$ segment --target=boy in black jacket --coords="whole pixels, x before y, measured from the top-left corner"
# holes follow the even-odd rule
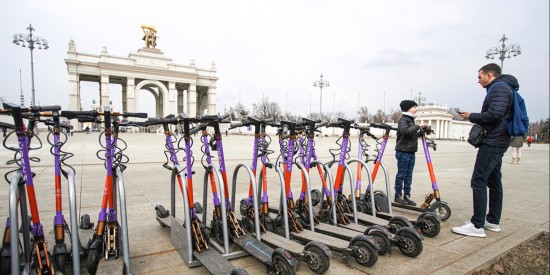
[[[416,125],[415,121],[417,109],[417,103],[411,100],[403,100],[400,104],[401,109],[403,112],[398,124],[396,151],[396,155],[398,170],[395,181],[395,202],[400,204],[416,206],[416,203],[410,199],[411,186],[412,182],[412,176],[415,163],[415,154],[418,148],[418,131],[422,128],[427,128],[427,125]],[[402,190],[404,188],[404,195],[403,197]]]

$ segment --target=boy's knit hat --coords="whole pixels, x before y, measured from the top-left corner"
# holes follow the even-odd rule
[[[411,108],[415,106],[418,106],[416,102],[411,100],[402,100],[400,104],[401,110],[404,112],[406,112]]]

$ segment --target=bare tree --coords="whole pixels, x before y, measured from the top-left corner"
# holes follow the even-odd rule
[[[307,119],[308,118],[312,120],[320,120],[326,122],[330,122],[332,118],[331,114],[323,113],[311,113],[307,115]]]
[[[237,105],[229,108],[228,113],[230,114],[231,120],[240,120],[244,119],[248,116],[250,112],[240,103],[237,103]]]
[[[386,121],[387,117],[387,116],[380,108],[372,117],[372,122],[377,123],[382,123]]]
[[[371,121],[372,117],[369,113],[368,108],[369,107],[364,106],[362,107],[359,108],[361,109],[357,112],[358,116],[357,121],[359,123],[367,123]]]
[[[272,118],[276,121],[280,119],[282,113],[278,103],[269,101],[269,98],[265,97],[263,97],[261,101],[261,102],[253,104],[253,115],[261,119]]]
[[[338,118],[347,119],[347,118],[346,114],[342,111],[338,111],[340,112],[335,112],[337,113],[332,114],[332,121],[334,121],[334,122],[338,120]]]
[[[397,123],[401,117],[402,115],[402,114],[401,110],[397,109],[393,109],[391,112],[391,115],[390,113],[389,118],[393,123]]]
[[[281,120],[290,121],[297,121],[300,117],[289,112],[287,112],[282,115]]]

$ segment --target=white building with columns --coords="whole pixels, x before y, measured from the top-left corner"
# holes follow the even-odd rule
[[[452,120],[452,115],[448,113],[448,108],[446,106],[429,103],[427,104],[422,104],[417,111],[417,124],[427,124],[436,132],[430,137],[440,139],[466,139],[473,124],[467,121]]]
[[[129,53],[127,57],[109,55],[105,46],[99,55],[77,52],[75,43],[72,39],[68,45],[67,57],[65,61],[67,66],[69,86],[68,92],[69,96],[69,110],[76,111],[81,110],[80,81],[99,82],[99,109],[103,110],[104,106],[109,105],[110,99],[109,84],[118,84],[122,86],[122,111],[133,112],[139,112],[139,91],[144,90],[152,93],[155,99],[156,116],[161,117],[182,112],[186,113],[191,117],[216,114],[216,83],[218,79],[214,62],[212,62],[212,67],[208,69],[196,67],[192,59],[189,65],[174,64],[172,58],[166,56],[159,49],[151,48],[141,48],[136,52]]]

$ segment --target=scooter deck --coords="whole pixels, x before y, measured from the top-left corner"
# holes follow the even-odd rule
[[[156,217],[157,221],[162,225],[160,226],[171,228],[172,219],[173,220],[177,220],[175,221],[182,225],[183,225],[183,220],[174,217],[170,215],[168,215],[168,216],[164,218]]]
[[[339,238],[345,239],[348,240],[348,241],[361,234],[356,231],[348,229],[344,227],[342,227],[321,223],[315,226],[316,233],[317,232],[318,232]]]
[[[343,228],[347,228],[345,229],[352,230],[358,232],[364,233],[365,231],[368,227],[363,225],[351,223],[346,225],[341,224],[337,225]]]
[[[386,225],[388,224],[388,220],[381,218],[372,216],[372,215],[364,213],[358,212],[357,215],[358,222],[365,224],[374,225]],[[350,221],[353,220],[353,214],[349,213],[346,213],[346,214],[350,220]],[[379,212],[377,212],[377,215],[379,215]]]
[[[315,232],[308,230],[304,230],[300,232],[292,232],[291,235],[292,237],[301,241],[317,241],[323,243],[329,247],[330,249],[338,252],[342,252],[343,250],[347,249],[349,245],[349,241],[334,237]]]
[[[213,274],[230,274],[236,268],[218,252],[213,250],[214,249],[209,249],[199,253],[196,251],[193,252],[194,257],[210,272]]]
[[[273,247],[278,247],[286,249],[288,251],[293,254],[298,254],[304,251],[304,246],[291,240],[284,237],[271,232],[266,232],[262,234],[261,235],[261,239],[268,244]]]
[[[184,240],[186,239],[185,230],[183,226],[183,220],[174,217],[170,215],[164,218],[156,217],[160,224],[171,229],[171,242],[174,246],[182,259],[184,259],[189,267],[193,267],[199,265],[196,261],[187,258],[186,250],[188,249],[187,245]],[[235,268],[222,254],[212,247],[212,243],[209,243],[211,249],[200,251],[202,252],[193,251],[193,257],[210,272],[213,274],[230,274]]]
[[[124,274],[124,263],[122,255],[115,259],[114,257],[106,261],[103,257],[99,262],[96,274]]]
[[[246,251],[254,257],[264,263],[270,263],[273,252],[272,248],[266,244],[255,238],[251,234],[236,238],[232,238],[233,242]]]

